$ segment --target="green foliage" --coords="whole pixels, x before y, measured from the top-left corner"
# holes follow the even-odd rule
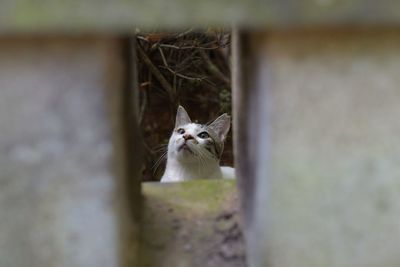
[[[219,94],[219,103],[221,112],[226,113],[231,113],[231,90],[224,89],[223,88]]]

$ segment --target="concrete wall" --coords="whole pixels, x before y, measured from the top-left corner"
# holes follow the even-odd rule
[[[236,137],[237,152],[247,149],[242,147],[249,144],[254,161],[249,161],[236,154],[243,181],[256,185],[249,189],[253,194],[244,196],[247,208],[254,207],[248,220],[248,250],[251,266],[332,267],[394,267],[400,265],[400,257],[398,252],[400,236],[399,218],[400,210],[400,140],[400,35],[398,31],[380,31],[334,32],[303,31],[296,32],[238,35],[242,46],[241,54],[246,54],[243,48],[252,47],[246,58],[260,69],[252,73],[244,71],[236,87],[236,92],[244,90],[247,96],[240,112],[247,112],[247,121],[235,121],[248,130]],[[244,176],[245,169],[254,169],[250,177]]]
[[[400,33],[396,30],[379,31],[358,29],[353,31],[317,30],[278,32],[280,31],[238,33],[235,40],[234,81],[234,131],[237,170],[246,230],[247,256],[250,266],[331,267],[396,267],[400,265],[399,246],[400,183],[399,178],[400,90]],[[123,53],[124,45],[118,38],[41,37],[0,39],[0,266],[87,266],[135,266],[138,247],[137,238],[138,233],[139,193],[140,149],[134,146],[141,141],[132,122],[135,116],[132,91],[136,76],[127,69],[128,55]],[[74,11],[74,5],[55,3],[53,8],[43,9],[49,2],[31,4],[22,0],[18,6],[7,0],[0,11],[0,33],[31,33],[111,32],[126,33],[132,30],[132,24],[176,26],[189,21],[197,25],[207,22],[224,25],[232,20],[246,27],[245,21],[257,10],[249,25],[277,29],[288,25],[321,26],[351,22],[354,13],[358,24],[385,23],[385,8],[394,11],[388,15],[388,21],[397,21],[396,4],[374,9],[374,5],[353,4],[354,9],[336,5],[338,12],[331,17],[304,8],[297,14],[297,4],[275,5],[271,2],[242,2],[221,12],[227,3],[220,2],[206,20],[199,11],[193,15],[188,11],[211,9],[207,2],[193,6],[185,4],[181,10],[164,17],[168,9],[143,6],[134,11],[147,16],[137,17],[131,12],[136,5],[119,4],[114,14],[107,4],[93,10],[93,4],[83,4],[81,14]],[[331,10],[329,1],[322,1],[318,6],[327,6],[325,14]],[[363,16],[373,9],[377,17]],[[147,7],[155,13],[143,12]],[[96,20],[103,15],[105,20]]]
[[[361,0],[287,0],[283,1],[275,0],[221,0],[217,1],[211,0],[196,1],[192,0],[145,0],[127,0],[101,1],[96,0],[74,1],[52,0],[3,0],[0,4],[0,33],[22,34],[53,33],[57,34],[61,32],[69,34],[79,32],[92,33],[133,33],[136,27],[143,29],[175,28],[220,26],[230,27],[236,25],[247,28],[268,28],[268,29],[323,26],[327,27],[348,25],[355,26],[398,25],[400,21],[400,2],[391,0]]]
[[[128,214],[121,184],[125,178],[125,158],[123,116],[123,94],[126,85],[122,43],[115,39],[99,38],[95,39],[85,38],[43,38],[37,39],[16,38],[12,39],[0,39],[0,239],[0,266],[15,266],[22,267],[122,266],[121,251],[121,212]]]

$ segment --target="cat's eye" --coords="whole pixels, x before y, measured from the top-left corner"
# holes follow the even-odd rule
[[[198,138],[199,137],[203,139],[209,138],[209,134],[206,132],[200,132],[202,133],[198,134]]]
[[[186,133],[184,132],[186,131],[182,128],[179,128],[177,131],[177,133],[182,134]]]

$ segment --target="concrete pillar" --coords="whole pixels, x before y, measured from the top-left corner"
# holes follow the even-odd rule
[[[336,31],[323,31],[238,34],[239,45],[237,49],[238,60],[244,64],[236,66],[239,77],[235,85],[235,103],[241,103],[240,109],[236,109],[236,157],[242,185],[249,182],[251,188],[242,194],[246,207],[252,210],[246,214],[248,245],[248,258],[251,266],[332,267],[395,267],[400,265],[398,249],[400,245],[400,138],[400,36],[398,31]]]
[[[106,38],[44,38],[17,38],[0,40],[0,232],[0,266],[38,267],[55,266],[60,267],[123,266],[125,259],[121,258],[128,235],[131,239],[136,226],[133,221],[127,223],[128,207],[125,182],[127,178],[127,151],[124,116],[127,73],[123,41]],[[131,257],[135,255],[135,242],[130,241]],[[139,181],[131,183],[138,188]],[[128,177],[133,180],[138,177]]]

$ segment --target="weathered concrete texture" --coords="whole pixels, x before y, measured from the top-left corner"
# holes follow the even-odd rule
[[[371,0],[272,0],[205,0],[201,1],[193,0],[148,0],[144,1],[136,0],[130,0],[98,1],[94,0],[76,1],[50,0],[2,0],[0,4],[0,33],[40,33],[113,32],[132,33],[135,26],[146,28],[172,27],[177,28],[188,27],[207,27],[208,25],[223,26],[240,25],[244,27],[260,27],[281,28],[292,27],[358,25],[398,25],[400,21],[400,1],[384,0],[379,1]]]
[[[120,42],[109,39],[57,39],[30,39],[0,40],[0,245],[0,266],[39,267],[119,266],[119,249],[117,209],[117,172],[121,174],[121,170],[117,170],[112,166],[120,151],[115,151],[113,141],[119,133],[120,122],[116,122],[118,107],[111,107],[119,101],[123,83],[121,48]]]
[[[259,117],[264,139],[270,139],[267,143],[262,141],[258,156],[269,161],[257,168],[256,209],[253,237],[254,247],[260,249],[254,266],[329,267],[400,267],[400,168],[400,32],[359,32],[335,33],[299,32],[267,34],[260,57],[262,61],[260,84],[267,91],[269,115]]]
[[[185,267],[195,267],[199,266],[222,267],[226,266],[235,267],[243,267],[245,258],[243,240],[240,223],[237,211],[237,198],[235,182],[226,180],[198,180],[179,183],[143,183],[143,192],[144,198],[140,261],[142,267],[168,267],[172,266]]]

